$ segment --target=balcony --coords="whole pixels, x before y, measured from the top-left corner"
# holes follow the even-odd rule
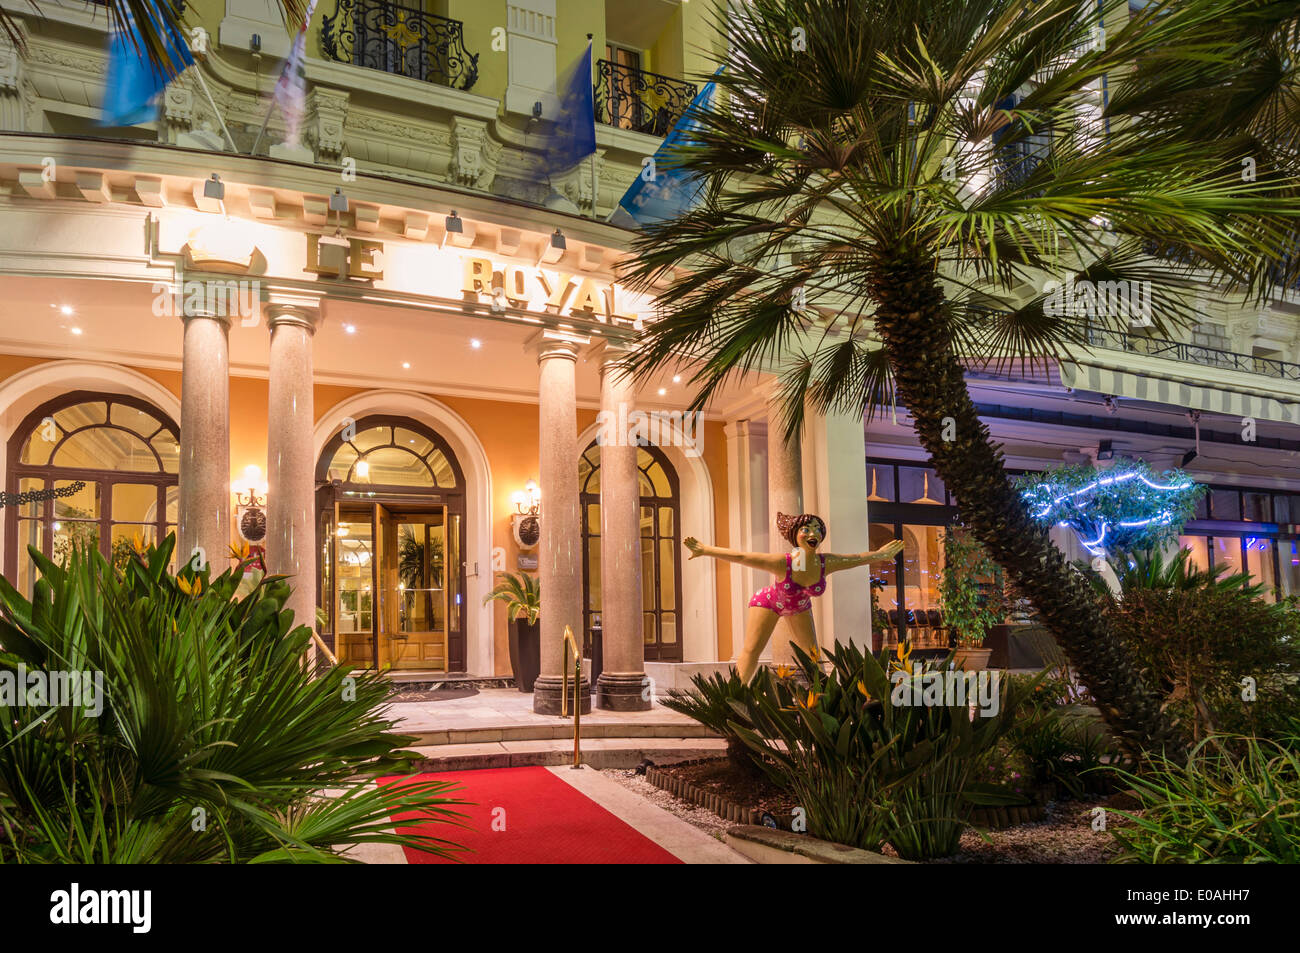
[[[1300,381],[1300,364],[1235,352],[1189,343],[1091,327],[1086,330],[1089,346],[1161,357],[1187,363],[1257,374],[1281,380]]]
[[[466,91],[472,88],[478,77],[478,54],[469,54],[465,48],[462,22],[382,0],[337,0],[336,12],[323,18],[321,29],[322,52],[329,59]]]
[[[663,138],[683,114],[698,91],[695,84],[602,59],[597,61],[594,94],[596,121],[603,124]]]

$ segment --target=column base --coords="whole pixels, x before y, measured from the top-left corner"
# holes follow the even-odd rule
[[[598,708],[613,711],[640,711],[651,710],[652,704],[648,690],[650,685],[644,674],[637,673],[627,674],[613,674],[602,672],[598,677],[596,685],[596,703]]]
[[[561,715],[562,711],[563,682],[561,676],[550,676],[544,675],[538,677],[534,685],[533,709],[535,713],[547,715]],[[589,714],[591,710],[590,685],[585,675],[580,684],[579,695],[581,714]],[[571,679],[568,686],[570,705],[573,700],[572,696],[574,689]],[[568,715],[572,715],[571,707]]]

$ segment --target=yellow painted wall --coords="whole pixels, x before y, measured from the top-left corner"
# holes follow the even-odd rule
[[[492,49],[492,30],[497,27],[505,28],[507,24],[505,0],[448,0],[446,15],[463,23],[466,50],[471,54],[478,54],[478,78],[470,93],[498,100],[504,97],[508,81],[507,51]]]

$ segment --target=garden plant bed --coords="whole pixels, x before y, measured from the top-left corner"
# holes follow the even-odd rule
[[[760,772],[749,773],[738,768],[727,758],[712,758],[681,762],[667,766],[650,766],[646,773],[646,781],[675,796],[713,811],[726,820],[747,824],[762,824],[761,817],[766,812],[774,816],[782,829],[789,829],[794,803],[789,794],[775,785]]]

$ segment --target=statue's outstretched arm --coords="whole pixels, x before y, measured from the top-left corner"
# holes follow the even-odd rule
[[[785,554],[745,553],[702,544],[694,537],[686,537],[683,541],[684,546],[691,552],[689,558],[693,559],[699,556],[706,556],[740,564],[747,567],[776,574],[784,573],[785,567]]]
[[[881,562],[892,561],[904,547],[903,541],[895,539],[879,550],[848,555],[826,554],[826,570],[827,574],[838,571],[855,568],[874,562]]]

